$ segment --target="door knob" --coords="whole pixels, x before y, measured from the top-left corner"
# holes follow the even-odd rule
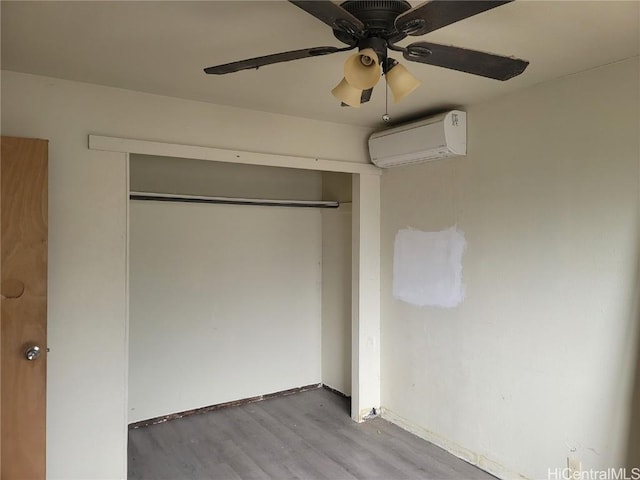
[[[25,356],[27,360],[32,361],[37,359],[40,355],[41,351],[40,347],[36,345],[33,345],[28,347],[25,351]]]

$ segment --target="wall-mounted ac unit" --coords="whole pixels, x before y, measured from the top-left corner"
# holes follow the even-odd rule
[[[416,122],[373,133],[369,139],[369,150],[371,161],[379,167],[385,168],[445,158],[455,156],[466,155],[466,112],[454,110]]]

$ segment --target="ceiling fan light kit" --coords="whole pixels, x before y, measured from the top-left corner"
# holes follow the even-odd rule
[[[392,93],[395,102],[397,103],[412,92],[421,85],[421,82],[413,75],[403,65],[392,59],[388,59],[387,63],[385,76],[387,84]]]
[[[406,0],[348,0],[339,5],[329,0],[288,0],[293,4],[332,28],[335,37],[348,46],[344,47],[324,46],[297,50],[247,59],[205,68],[205,73],[220,75],[247,69],[257,69],[263,66],[317,56],[338,53],[358,48],[359,52],[345,60],[343,80],[332,90],[332,94],[344,104],[356,107],[370,100],[372,90],[384,73],[396,103],[416,89],[421,83],[405,67],[387,56],[387,50],[400,52],[405,60],[454,70],[487,78],[504,81],[521,74],[528,67],[529,61],[457,47],[424,42],[415,42],[403,47],[396,44],[408,36],[424,35],[470,17],[513,1],[507,0],[429,0],[413,8]]]
[[[345,61],[344,68],[344,79],[352,86],[361,90],[365,90],[376,85],[380,77],[381,73],[378,57],[375,51],[370,48],[366,48],[356,54],[352,55]]]
[[[353,107],[359,107],[361,103],[361,99],[363,90],[354,87],[349,84],[344,77],[341,82],[337,86],[332,89],[331,93],[344,104]]]

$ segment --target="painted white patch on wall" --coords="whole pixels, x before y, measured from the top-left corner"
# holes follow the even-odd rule
[[[412,229],[403,229],[398,231],[395,238],[393,276],[393,294],[394,298],[416,306],[434,306],[446,308],[451,308],[460,304],[464,298],[464,287],[462,283],[462,256],[466,246],[466,241],[463,232],[454,226],[448,229],[436,232],[428,232]]]

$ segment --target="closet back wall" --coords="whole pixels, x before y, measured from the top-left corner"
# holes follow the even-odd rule
[[[240,164],[144,155],[131,155],[130,164],[130,182],[132,191],[226,197],[302,200],[323,200],[323,173],[318,171]]]
[[[321,234],[320,211],[315,209],[131,201],[130,272],[129,423],[182,411],[320,382],[321,300]]]
[[[130,201],[130,228],[129,423],[210,405],[321,382],[321,270],[322,248],[321,213],[319,209]],[[286,169],[247,169],[234,181],[237,166],[223,166],[219,169],[210,162],[134,157],[131,163],[131,189],[206,195],[293,198],[306,191],[308,199],[316,199],[321,193],[321,175],[302,176]],[[293,176],[298,178],[278,187],[273,181]],[[214,166],[219,175],[217,180],[205,181]],[[187,181],[192,173],[201,183]],[[155,165],[155,169],[144,169],[144,162]]]

